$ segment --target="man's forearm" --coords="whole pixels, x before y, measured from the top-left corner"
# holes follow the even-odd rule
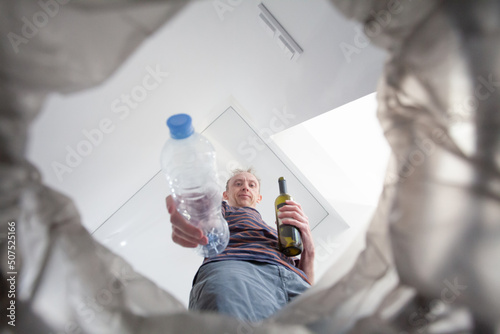
[[[307,276],[311,284],[314,284],[314,258],[315,254],[313,249],[312,251],[304,250],[301,256],[300,260],[298,264],[298,268],[302,270]]]

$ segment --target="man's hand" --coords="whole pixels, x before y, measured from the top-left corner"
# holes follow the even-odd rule
[[[281,219],[283,224],[291,225],[297,227],[300,231],[303,244],[303,250],[298,267],[307,275],[312,284],[314,280],[314,260],[315,250],[312,235],[309,224],[308,218],[304,213],[300,205],[296,202],[292,200],[287,200],[285,205],[280,208],[278,216]]]
[[[177,211],[175,203],[171,195],[166,198],[166,203],[167,209],[170,215],[170,221],[172,224],[172,240],[176,243],[184,247],[193,248],[197,247],[199,245],[206,245],[208,242],[208,238],[204,235],[202,230],[192,225]]]

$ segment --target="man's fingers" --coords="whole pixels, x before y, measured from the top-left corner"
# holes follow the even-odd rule
[[[170,214],[170,221],[172,224],[172,237],[173,241],[183,246],[188,247],[196,247],[196,245],[200,244],[204,245],[208,243],[208,239],[204,235],[202,230],[190,224],[176,209],[175,203],[172,197],[168,196],[166,200],[167,209]],[[195,243],[195,246],[189,246]]]
[[[203,236],[203,232],[198,228],[192,225],[177,211],[173,198],[169,195],[167,198],[167,208],[170,215],[170,220],[173,226],[174,226],[185,234],[195,239],[199,239]]]
[[[184,233],[173,226],[172,225],[173,230],[172,235],[172,240],[176,243],[184,247],[193,248],[197,247],[200,244],[207,244],[198,239],[194,239],[191,237],[185,234]],[[206,240],[206,237],[201,238]]]
[[[293,218],[304,222],[308,222],[308,218],[304,213],[301,207],[298,203],[291,200],[287,200],[286,203],[287,205],[282,206],[279,210],[280,211],[279,215],[284,217]]]
[[[170,214],[176,210],[176,207],[175,202],[171,195],[168,195],[166,199],[166,204],[169,215]]]
[[[300,230],[304,247],[304,251],[310,254],[314,254],[314,244],[311,232],[308,218],[305,214],[300,204],[296,202],[291,200],[287,200],[285,205],[280,208],[279,216],[284,224],[291,225],[296,227]]]
[[[300,230],[303,235],[310,233],[310,229],[308,217],[304,213],[300,205],[296,202],[291,200],[287,200],[285,205],[280,208],[278,216],[282,221],[283,224],[287,225],[291,225],[296,227]]]
[[[199,245],[198,244],[193,242],[189,242],[185,240],[174,235],[172,235],[172,239],[174,242],[175,243],[183,247],[190,248],[195,248]]]
[[[280,210],[278,217],[281,219],[291,219],[296,220],[303,223],[307,223],[308,225],[308,218],[301,212],[294,210]]]
[[[202,239],[203,235],[203,231],[200,229],[192,225],[177,211],[176,211],[171,214],[171,218],[170,220],[173,226],[174,227],[185,235],[196,240]]]
[[[293,211],[287,211],[285,212],[280,212],[278,216],[278,217],[282,219],[289,218],[297,220],[303,222],[305,222],[305,217],[304,217],[297,212]]]
[[[200,244],[205,246],[208,242],[208,238],[201,233],[201,237],[196,236],[194,237],[191,235],[186,233],[175,226],[172,226],[172,239],[177,243],[182,245],[186,247],[195,247]],[[189,245],[194,245],[192,246],[187,246]]]
[[[302,209],[301,205],[293,200],[286,200],[286,204],[289,205],[290,205],[294,206],[298,208],[302,211]]]

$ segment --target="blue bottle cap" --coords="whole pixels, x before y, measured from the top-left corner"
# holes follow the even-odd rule
[[[194,133],[194,129],[192,125],[192,121],[191,117],[187,114],[177,114],[168,118],[167,123],[168,128],[169,126],[170,134],[171,138],[176,139],[183,139],[188,137]]]

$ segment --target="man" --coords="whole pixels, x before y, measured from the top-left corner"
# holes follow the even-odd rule
[[[298,203],[290,200],[280,210],[279,217],[284,223],[297,227],[301,233],[304,248],[299,260],[290,259],[277,250],[277,230],[265,223],[256,208],[262,199],[260,192],[260,180],[249,170],[235,170],[226,185],[226,189],[223,193],[222,211],[230,230],[230,240],[225,252],[205,260],[195,276],[191,293],[189,307],[192,310],[214,311],[234,316],[243,320],[258,321],[270,316],[308,288],[314,282],[314,245],[307,217]],[[181,246],[193,248],[208,242],[202,231],[190,224],[176,209],[173,199],[170,195],[167,199],[167,207],[172,225],[172,240]]]

